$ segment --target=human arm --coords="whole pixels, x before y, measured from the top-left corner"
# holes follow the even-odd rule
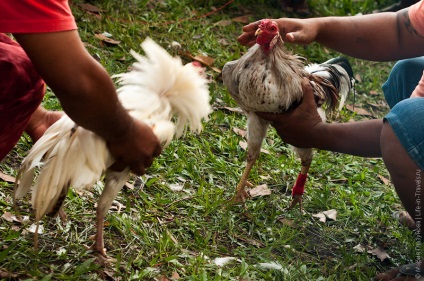
[[[382,119],[348,123],[323,123],[317,111],[313,94],[313,90],[308,79],[304,78],[302,82],[302,87],[304,94],[301,104],[296,108],[286,113],[278,114],[258,112],[255,114],[264,119],[270,121],[283,141],[300,148],[315,148],[359,156],[372,157],[381,157],[380,142],[380,136],[383,123]]]
[[[143,174],[146,168],[151,165],[153,158],[160,153],[160,143],[149,127],[145,124],[137,121],[130,117],[118,100],[113,82],[106,71],[99,63],[95,61],[85,49],[76,30],[60,32],[24,34],[13,34],[26,52],[37,70],[59,99],[64,110],[72,120],[81,126],[94,132],[102,137],[107,141],[110,151],[117,161],[114,169],[121,169],[127,166],[136,174]]]
[[[305,45],[315,41],[323,45],[350,56],[362,59],[381,61],[396,60],[409,57],[419,56],[423,55],[424,42],[424,38],[420,36],[411,24],[408,14],[408,8],[395,13],[382,13],[357,16],[335,17],[327,17],[304,19],[281,18],[276,20],[280,28],[280,32],[282,37],[285,42],[300,44]],[[254,33],[256,30],[259,22],[254,22],[244,27],[243,32],[238,39],[241,44],[251,46],[254,42]]]

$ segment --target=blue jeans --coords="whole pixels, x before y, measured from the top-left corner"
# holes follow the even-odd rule
[[[387,81],[383,84],[382,88],[386,99],[391,109],[391,111],[385,116],[384,120],[390,124],[396,135],[410,156],[417,164],[420,168],[424,170],[424,98],[409,98],[422,76],[424,68],[424,57],[419,57],[410,59],[402,60],[396,63],[391,72]]]

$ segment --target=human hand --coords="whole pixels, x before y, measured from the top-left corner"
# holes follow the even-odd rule
[[[157,156],[161,153],[161,146],[159,140],[148,125],[134,119],[132,124],[129,127],[126,134],[122,136],[119,140],[112,142],[108,142],[108,146],[109,150],[115,159],[115,163],[109,168],[112,170],[121,171],[127,167],[129,167],[132,172],[138,175],[141,175],[145,173],[146,168],[150,167],[153,162],[153,158]]]
[[[303,99],[298,107],[287,112],[278,114],[274,113],[255,112],[259,117],[271,122],[271,124],[277,131],[282,140],[285,142],[300,148],[306,148],[317,147],[321,132],[320,130],[324,124],[317,111],[312,88],[309,79],[305,78],[302,81]]]
[[[274,19],[277,23],[280,29],[280,33],[282,38],[284,42],[286,42],[304,45],[308,44],[314,41],[317,35],[318,31],[318,26],[314,19],[303,19],[283,18],[278,19]],[[243,32],[238,38],[239,43],[249,47],[255,44],[256,40],[255,33],[259,26],[260,21],[256,21],[247,25],[243,27]]]

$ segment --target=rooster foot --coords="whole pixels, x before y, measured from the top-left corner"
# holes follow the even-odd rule
[[[232,203],[243,203],[247,201],[247,199],[251,198],[250,194],[246,191],[244,187],[253,187],[253,184],[247,181],[243,184],[239,183],[239,185],[237,186],[235,194],[230,201]]]
[[[302,199],[302,195],[294,195],[291,204],[290,202],[290,206],[286,209],[289,210],[293,209],[298,203],[299,205],[301,213],[302,211],[303,213]]]
[[[87,250],[91,250],[91,251],[95,252],[98,264],[105,266],[111,263],[113,263],[117,262],[117,260],[111,257],[106,254],[106,248],[101,247],[95,242],[93,245],[89,246],[83,245],[85,246]]]

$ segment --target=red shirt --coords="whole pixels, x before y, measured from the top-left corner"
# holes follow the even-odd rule
[[[53,32],[71,30],[77,29],[76,24],[67,0],[0,0],[0,32],[7,33],[32,33]]]

